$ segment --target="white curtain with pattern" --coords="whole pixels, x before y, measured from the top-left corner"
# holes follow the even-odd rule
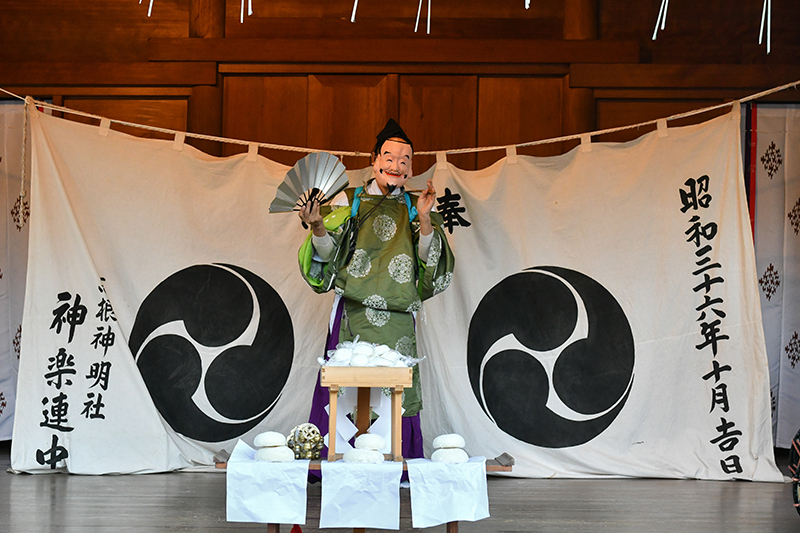
[[[800,286],[800,107],[783,105],[759,105],[754,109],[756,142],[752,164],[756,172],[755,217],[755,244],[764,329],[770,368],[771,396],[775,445],[781,448],[789,448],[793,437],[800,427]]]
[[[22,317],[27,259],[28,235],[29,195],[20,196],[20,185],[22,157],[23,123],[23,105],[16,103],[0,104],[0,204],[4,209],[0,231],[0,440],[11,439],[15,410],[17,382],[17,374],[20,351]],[[24,189],[29,190],[29,176]],[[26,158],[28,171],[30,158]]]

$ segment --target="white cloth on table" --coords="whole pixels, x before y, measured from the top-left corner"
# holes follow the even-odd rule
[[[232,522],[250,522],[284,524],[306,524],[306,515],[308,474],[309,460],[296,460],[291,462],[277,463],[255,460],[256,451],[240,439],[228,460],[226,478],[227,485],[226,508],[226,520]]]
[[[320,517],[320,528],[360,528],[399,529],[400,500],[399,495],[399,486],[404,464],[400,462],[386,462],[378,464],[345,463],[341,461],[332,462],[322,461],[322,493]]]
[[[489,517],[488,492],[486,474],[485,457],[472,457],[468,462],[459,464],[449,464],[430,461],[429,459],[409,459],[407,463],[410,485],[410,493],[412,516],[412,524],[414,528],[425,528],[456,521],[476,521]]]

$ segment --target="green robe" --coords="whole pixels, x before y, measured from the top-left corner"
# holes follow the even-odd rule
[[[300,267],[304,278],[316,292],[326,292],[332,288],[345,299],[338,342],[353,340],[357,335],[362,341],[387,345],[405,355],[416,358],[416,340],[413,313],[420,309],[422,301],[444,290],[451,283],[454,259],[442,227],[442,217],[434,211],[431,216],[434,233],[426,264],[419,260],[417,254],[420,231],[416,208],[410,212],[407,201],[416,206],[416,197],[404,194],[389,196],[374,210],[358,229],[354,253],[350,261],[346,262],[357,219],[361,220],[382,197],[367,194],[365,190],[359,194],[360,201],[355,199],[356,189],[347,189],[347,194],[351,205],[335,209],[324,216],[324,224],[335,245],[333,257],[325,263],[315,258],[310,233],[299,252]],[[413,416],[422,409],[418,366],[414,366],[413,387],[404,391],[404,416]],[[358,204],[357,218],[351,217],[354,202]]]

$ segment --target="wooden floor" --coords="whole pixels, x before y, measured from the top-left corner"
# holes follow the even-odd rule
[[[800,517],[791,504],[791,484],[638,479],[628,480],[568,480],[522,479],[490,477],[489,484],[491,518],[475,523],[460,523],[461,532],[725,532],[800,532]],[[197,531],[209,532],[251,530],[266,531],[265,525],[229,523],[225,521],[225,475],[221,473],[183,473],[118,476],[16,475],[4,473],[9,464],[10,442],[0,443],[0,533],[44,532]],[[309,486],[309,520],[302,532],[318,532],[320,485]],[[444,532],[445,526],[423,530],[412,530],[407,490],[402,490],[401,531]],[[778,462],[786,473],[786,455],[778,453]],[[289,533],[290,527],[283,526],[280,531]],[[329,533],[347,530],[325,529]]]

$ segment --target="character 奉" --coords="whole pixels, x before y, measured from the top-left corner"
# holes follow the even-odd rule
[[[443,230],[441,216],[433,210],[437,194],[430,179],[418,197],[405,191],[404,186],[412,174],[413,144],[397,123],[391,118],[377,137],[371,178],[364,186],[345,190],[334,198],[330,207],[321,207],[315,202],[306,204],[299,213],[300,218],[311,227],[311,232],[299,251],[299,263],[304,278],[315,291],[324,292],[333,289],[336,295],[327,348],[333,350],[338,343],[359,337],[362,341],[387,345],[408,356],[416,357],[415,317],[422,301],[446,289],[452,278],[454,259]],[[419,369],[415,366],[413,372],[413,388],[405,390],[403,402],[403,457],[423,457],[419,412],[422,408],[419,381]],[[317,384],[309,420],[321,428],[327,428],[328,422],[324,408],[328,399],[327,392]]]

